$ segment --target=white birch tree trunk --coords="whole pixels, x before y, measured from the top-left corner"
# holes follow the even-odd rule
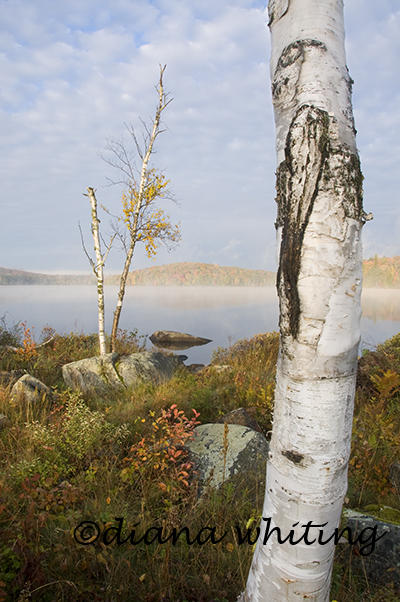
[[[99,221],[97,213],[97,201],[94,190],[90,186],[87,190],[91,206],[91,224],[96,260],[96,264],[92,265],[97,281],[98,313],[98,334],[100,355],[105,355],[107,351],[106,346],[104,306],[104,256],[102,255],[99,231]]]
[[[268,6],[272,39],[271,76],[276,128],[278,217],[276,222],[280,243],[280,258],[277,283],[280,305],[280,349],[277,372],[273,429],[269,455],[263,517],[271,520],[267,542],[263,544],[264,530],[269,521],[263,521],[246,588],[240,599],[255,602],[295,601],[299,600],[328,601],[334,550],[334,539],[322,546],[318,541],[320,529],[325,542],[338,526],[347,485],[347,471],[350,449],[358,348],[360,336],[361,250],[360,234],[364,216],[362,208],[362,178],[356,144],[351,102],[351,80],[346,66],[344,44],[343,0],[270,0]],[[292,542],[278,543],[273,527],[279,527],[283,540],[293,531]]]

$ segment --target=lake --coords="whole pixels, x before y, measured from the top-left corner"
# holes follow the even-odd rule
[[[140,286],[127,288],[120,326],[127,331],[137,329],[140,335],[149,335],[156,330],[178,330],[213,340],[207,345],[177,352],[188,356],[188,363],[208,363],[214,350],[219,346],[226,347],[243,338],[248,338],[258,333],[278,330],[278,303],[275,287],[151,287]],[[21,285],[17,286],[0,286],[0,317],[5,316],[8,327],[19,321],[26,321],[28,326],[33,328],[37,340],[44,326],[49,325],[59,333],[79,332],[90,333],[97,332],[97,303],[95,286],[52,286]],[[378,289],[364,289],[362,299],[363,313],[361,329],[362,335],[361,348],[372,348],[400,331],[400,290]],[[110,330],[117,292],[117,287],[106,287],[106,328]],[[147,342],[149,350],[152,343]]]

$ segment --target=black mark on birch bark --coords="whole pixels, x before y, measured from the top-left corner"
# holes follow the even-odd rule
[[[347,80],[346,78],[348,90],[350,97],[352,94],[352,87],[354,83],[354,81],[350,75],[348,68],[346,64]]]
[[[317,48],[323,51],[327,50],[326,45],[317,40],[311,39],[305,39],[301,40],[297,40],[285,47],[278,61],[272,81],[272,94],[275,103],[284,97],[285,102],[291,101],[289,100],[295,97],[297,90],[297,83],[300,77],[301,69],[306,57],[305,54],[306,50],[312,48]],[[290,98],[287,97],[287,93],[289,93]]]
[[[345,148],[332,149],[328,160],[325,165],[323,178],[324,182],[324,188],[332,191],[336,198],[340,199],[346,217],[352,218],[359,221],[363,221],[363,177],[358,155]]]
[[[300,464],[303,459],[304,459],[304,455],[301,454],[297,452],[290,450],[285,450],[280,453],[287,458],[292,462],[295,464]]]
[[[304,234],[310,218],[318,193],[323,191],[325,195],[332,199],[332,204],[340,206],[344,216],[359,221],[363,221],[362,190],[362,175],[358,155],[343,147],[334,148],[330,141],[330,117],[326,111],[310,105],[303,105],[297,111],[291,123],[286,140],[285,159],[278,167],[276,184],[278,211],[276,226],[282,228],[282,237],[279,267],[277,277],[277,285],[280,302],[280,327],[282,335],[290,335],[297,339],[301,307],[298,291],[298,281],[301,265],[301,257]]]
[[[303,57],[305,49],[312,47],[319,48],[325,51],[327,50],[326,45],[320,41],[313,39],[304,39],[300,40],[297,40],[284,48],[278,62],[278,68],[284,68],[290,65],[296,61],[299,57]]]
[[[280,316],[281,334],[289,334],[296,338],[298,333],[300,306],[298,291],[298,284],[303,238],[318,190],[318,185],[322,175],[324,163],[329,153],[329,116],[324,110],[308,105],[304,105],[298,109],[291,123],[286,141],[285,152],[285,159],[279,166],[277,172],[277,197],[278,209],[277,226],[283,226],[277,284],[281,307]]]

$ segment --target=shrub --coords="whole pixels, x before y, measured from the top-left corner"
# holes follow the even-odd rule
[[[22,332],[21,323],[19,322],[12,326],[11,328],[7,326],[6,318],[4,314],[0,319],[0,346],[5,346],[9,345],[15,347],[20,346],[22,338]]]
[[[218,349],[213,355],[212,364],[221,364],[229,366],[231,370],[217,375],[211,370],[207,372],[207,376],[213,378],[213,384],[217,381],[227,383],[231,404],[230,410],[241,406],[246,407],[254,406],[257,410],[256,418],[265,433],[271,428],[275,382],[276,366],[279,344],[279,333],[274,333],[259,334],[247,340],[241,340],[228,349]]]
[[[113,446],[117,448],[128,438],[129,431],[126,425],[115,426],[107,422],[103,413],[90,410],[77,394],[71,394],[63,413],[57,422],[50,424],[42,424],[37,421],[26,424],[26,435],[30,451],[29,456],[18,461],[10,467],[10,477],[19,482],[38,473],[42,480],[50,479],[54,482],[58,479],[64,478],[82,468],[101,448]]]
[[[124,481],[134,485],[138,479],[144,478],[155,483],[162,491],[180,491],[182,486],[189,487],[189,473],[192,467],[191,463],[186,461],[186,455],[183,447],[186,441],[192,437],[194,428],[199,423],[197,419],[199,414],[196,410],[192,410],[193,414],[192,418],[187,418],[183,411],[178,409],[175,403],[167,409],[162,409],[160,414],[157,418],[154,411],[149,412],[150,427],[148,432],[139,439],[130,449],[129,455],[124,459],[128,466],[121,471],[121,476]],[[147,419],[142,417],[141,422],[145,423]]]

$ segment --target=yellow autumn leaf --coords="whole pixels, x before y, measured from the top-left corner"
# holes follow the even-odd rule
[[[254,517],[250,517],[246,524],[246,529],[248,529],[250,527],[254,520]]]

